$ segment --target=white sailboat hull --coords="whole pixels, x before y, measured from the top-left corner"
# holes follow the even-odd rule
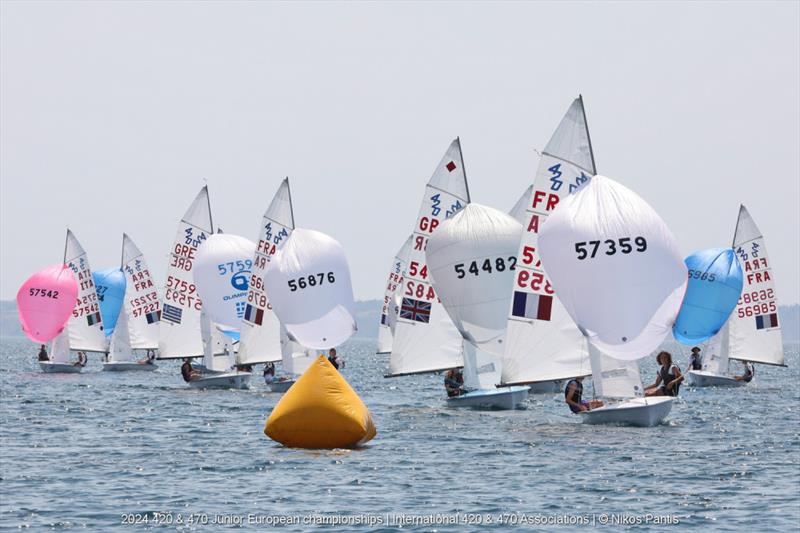
[[[149,363],[141,364],[134,361],[124,361],[120,362],[103,362],[103,371],[153,371],[159,367],[155,364]]]
[[[651,397],[647,398],[635,398],[597,408],[590,411],[579,412],[583,423],[593,424],[629,425],[633,426],[650,427],[660,424],[669,413],[673,403],[673,397]]]
[[[271,392],[281,393],[285,393],[295,382],[294,378],[281,381],[274,381],[266,385]]]
[[[235,389],[248,389],[250,379],[253,374],[246,372],[223,372],[225,373],[205,374],[199,378],[189,382],[189,387],[200,389],[212,388]]]
[[[47,362],[41,361],[43,362],[39,362],[41,368],[43,372],[48,373],[80,373],[83,367],[69,363],[65,363]]]
[[[707,371],[690,370],[688,373],[688,380],[690,385],[696,387],[719,387],[723,386],[732,387],[739,387],[748,384],[744,381],[738,381],[731,376],[722,375]]]
[[[510,387],[501,387],[494,389],[484,389],[469,392],[465,394],[447,399],[447,404],[452,407],[462,407],[511,410],[514,409],[528,397],[529,386],[512,386]]]

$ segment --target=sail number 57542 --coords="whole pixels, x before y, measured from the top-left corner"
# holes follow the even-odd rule
[[[331,284],[335,282],[335,277],[333,272],[312,274],[294,279],[288,280],[288,286],[292,292],[314,286],[321,285],[326,281]]]
[[[633,238],[627,237],[624,238],[586,241],[575,243],[575,250],[577,253],[577,260],[583,260],[589,258],[595,258],[601,247],[601,243],[604,244],[604,254],[609,256],[614,255],[618,252],[625,254],[631,254],[634,250],[634,244],[636,252],[643,252],[647,250],[647,241],[643,236]]]

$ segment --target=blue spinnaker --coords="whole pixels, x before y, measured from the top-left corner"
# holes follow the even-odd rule
[[[110,268],[93,272],[93,277],[99,302],[100,311],[106,337],[110,337],[114,330],[124,299],[126,287],[126,281],[124,273],[120,268]]]
[[[686,258],[685,263],[688,269],[688,287],[679,313],[673,328],[673,336],[680,342],[687,345],[696,345],[714,336],[722,327],[735,307],[741,294],[743,285],[743,272],[732,248],[715,248],[696,252]]]

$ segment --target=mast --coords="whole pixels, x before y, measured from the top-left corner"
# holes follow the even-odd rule
[[[124,232],[123,235],[123,243],[121,251],[120,266],[121,271],[124,267],[124,253],[125,241],[127,236]]]
[[[293,210],[293,206],[289,181],[288,175],[284,180],[287,186],[287,189],[289,197],[290,215],[291,215],[292,229],[296,228],[295,227],[295,223]]]
[[[589,145],[590,155],[592,163],[593,168],[592,170],[595,175],[597,172],[595,160],[588,124],[586,117],[585,109],[583,101],[582,94],[579,94],[579,100],[581,105],[581,109],[584,121],[586,128],[587,138]]]
[[[206,191],[207,202],[209,215],[209,219],[211,227],[211,233],[213,236],[214,232],[213,218],[212,216],[210,202],[210,198],[208,192],[208,187],[206,184],[203,189]]]
[[[736,236],[738,232],[739,223],[741,218],[741,213],[743,209],[745,209],[744,205],[740,203],[740,207],[734,232],[731,247],[733,249],[735,249],[735,244]]]
[[[460,137],[456,137],[456,141],[458,145],[460,161],[461,161],[462,169],[464,173],[465,180],[465,184],[467,195],[467,203],[471,203],[470,195],[464,162],[463,157],[463,153],[460,141]]]
[[[67,228],[67,234],[65,239],[65,243],[62,264],[66,264],[66,259],[68,243],[69,236],[70,232],[69,228]]]

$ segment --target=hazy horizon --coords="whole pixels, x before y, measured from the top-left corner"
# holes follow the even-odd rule
[[[2,1],[0,12],[0,300],[10,300],[28,275],[61,259],[66,227],[70,227],[87,251],[93,270],[118,265],[123,231],[142,249],[159,283],[165,278],[166,260],[180,217],[207,179],[215,225],[255,241],[262,215],[283,177],[290,176],[297,226],[322,230],[340,241],[347,251],[357,300],[381,299],[392,257],[412,229],[425,183],[453,137],[461,136],[472,199],[507,211],[535,176],[538,154],[574,97],[583,93],[598,170],[638,192],[666,220],[685,253],[730,244],[740,203],[744,203],[765,236],[781,305],[800,302],[800,4],[796,2],[676,3],[250,3],[28,2]]]

